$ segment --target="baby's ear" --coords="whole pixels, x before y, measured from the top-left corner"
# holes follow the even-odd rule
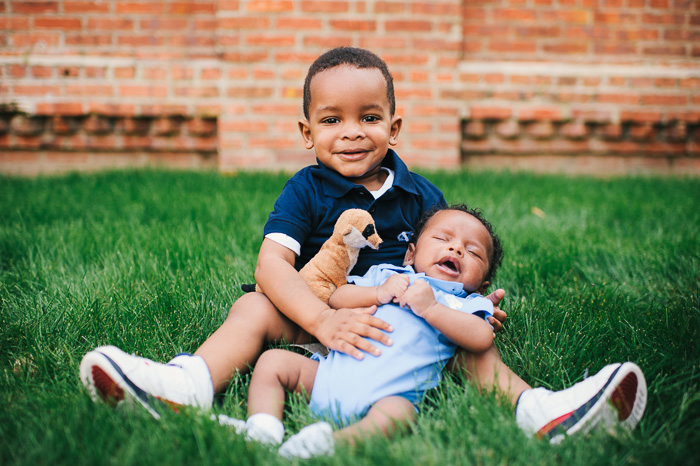
[[[490,287],[490,282],[488,281],[484,281],[480,286],[477,292],[482,295],[486,295],[486,290],[487,292],[489,285]]]
[[[404,265],[413,265],[415,256],[415,244],[413,243],[409,243],[408,248],[405,255],[404,261]]]

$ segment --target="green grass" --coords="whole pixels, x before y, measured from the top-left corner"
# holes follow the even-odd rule
[[[164,362],[179,351],[194,351],[223,321],[232,303],[240,296],[239,285],[251,281],[264,221],[288,175],[278,174],[241,174],[231,177],[210,173],[173,173],[148,171],[29,179],[0,178],[0,464],[284,464],[274,453],[243,440],[196,411],[166,414],[157,422],[142,410],[114,409],[91,401],[77,377],[81,355],[98,345],[113,344],[131,352]],[[508,292],[503,307],[510,314],[505,330],[496,341],[506,363],[529,383],[556,389],[567,387],[612,361],[633,360],[644,369],[650,393],[645,417],[632,434],[595,434],[570,439],[558,447],[524,437],[515,424],[512,410],[493,394],[480,394],[461,380],[450,378],[426,400],[413,432],[393,440],[374,437],[353,448],[341,446],[334,457],[311,460],[320,464],[697,464],[700,460],[700,213],[700,181],[691,179],[634,178],[604,180],[526,174],[425,173],[453,201],[463,201],[482,208],[502,236],[507,256],[494,284]],[[247,377],[236,377],[216,411],[240,417],[245,413]],[[311,420],[305,404],[294,401],[285,424],[292,432]]]

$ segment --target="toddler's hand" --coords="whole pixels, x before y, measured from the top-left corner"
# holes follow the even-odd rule
[[[391,276],[381,285],[377,287],[377,301],[379,305],[388,303],[392,301],[394,302],[398,302],[400,297],[403,295],[408,288],[409,282],[409,276],[402,274],[396,274]]]
[[[491,324],[494,329],[494,332],[498,332],[502,331],[504,324],[507,318],[507,314],[502,310],[498,306],[504,297],[505,293],[504,289],[498,289],[493,292],[489,294],[486,298],[491,300],[494,306],[493,312],[493,316],[488,319],[489,323]]]
[[[327,347],[349,355],[357,359],[364,359],[363,351],[376,356],[381,355],[381,350],[372,344],[369,339],[390,347],[394,342],[385,332],[393,332],[393,327],[380,319],[373,316],[377,306],[372,306],[367,308],[349,309],[345,308],[336,310],[330,308],[323,312],[318,321],[318,327],[315,332],[316,339]]]
[[[403,307],[409,307],[417,316],[424,317],[430,307],[437,303],[432,289],[428,283],[425,280],[417,279],[399,299],[399,304]]]

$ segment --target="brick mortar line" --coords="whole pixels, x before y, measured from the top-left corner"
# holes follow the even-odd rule
[[[579,83],[574,85],[553,83],[544,84],[530,83],[525,84],[506,82],[497,84],[465,82],[448,86],[438,90],[451,92],[486,91],[501,92],[518,91],[528,91],[535,92],[539,95],[548,95],[566,92],[571,92],[580,95],[594,95],[602,93],[611,93],[623,95],[639,95],[651,93],[672,95],[683,94],[691,94],[700,92],[698,88],[675,86],[641,86],[621,85],[617,86],[609,83],[598,85],[587,85]]]
[[[153,59],[126,58],[118,57],[110,57],[99,55],[76,56],[70,55],[32,55],[26,56],[0,56],[0,65],[14,64],[31,65],[38,65],[69,66],[73,65],[88,66],[100,65],[105,66],[133,66],[138,64],[147,63],[153,64]],[[217,65],[228,63],[224,60],[205,58],[206,59],[188,58],[183,58],[179,59],[173,59],[157,60],[157,62],[168,63],[175,63],[196,64],[196,66]]]
[[[696,68],[690,68],[668,65],[626,65],[604,64],[559,64],[535,62],[482,62],[460,61],[456,70],[461,73],[500,73],[510,75],[537,75],[558,76],[599,77],[603,74],[608,75],[619,75],[639,77],[700,77],[700,62]]]

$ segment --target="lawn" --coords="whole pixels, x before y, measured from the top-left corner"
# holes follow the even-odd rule
[[[241,295],[240,284],[251,282],[264,221],[289,174],[245,173],[230,177],[212,173],[142,171],[36,178],[0,178],[0,464],[288,464],[260,445],[249,443],[194,409],[165,414],[159,422],[139,409],[116,409],[92,402],[78,379],[78,367],[83,353],[106,343],[163,362],[181,351],[192,352],[222,323],[232,303]],[[611,362],[633,360],[644,370],[650,394],[642,423],[632,433],[597,433],[571,438],[557,446],[526,438],[517,428],[511,408],[493,393],[481,394],[458,377],[449,377],[423,404],[418,421],[410,433],[396,439],[372,438],[354,447],[339,446],[335,457],[314,459],[310,463],[367,465],[384,464],[523,464],[700,464],[700,180],[644,177],[606,180],[502,173],[430,172],[424,174],[443,190],[449,202],[463,201],[482,208],[501,236],[507,254],[494,284],[507,290],[503,307],[510,317],[496,341],[505,362],[529,384],[556,389],[567,387]],[[238,375],[214,411],[244,417],[248,376]],[[293,399],[285,423],[292,434],[311,419],[305,404]]]

